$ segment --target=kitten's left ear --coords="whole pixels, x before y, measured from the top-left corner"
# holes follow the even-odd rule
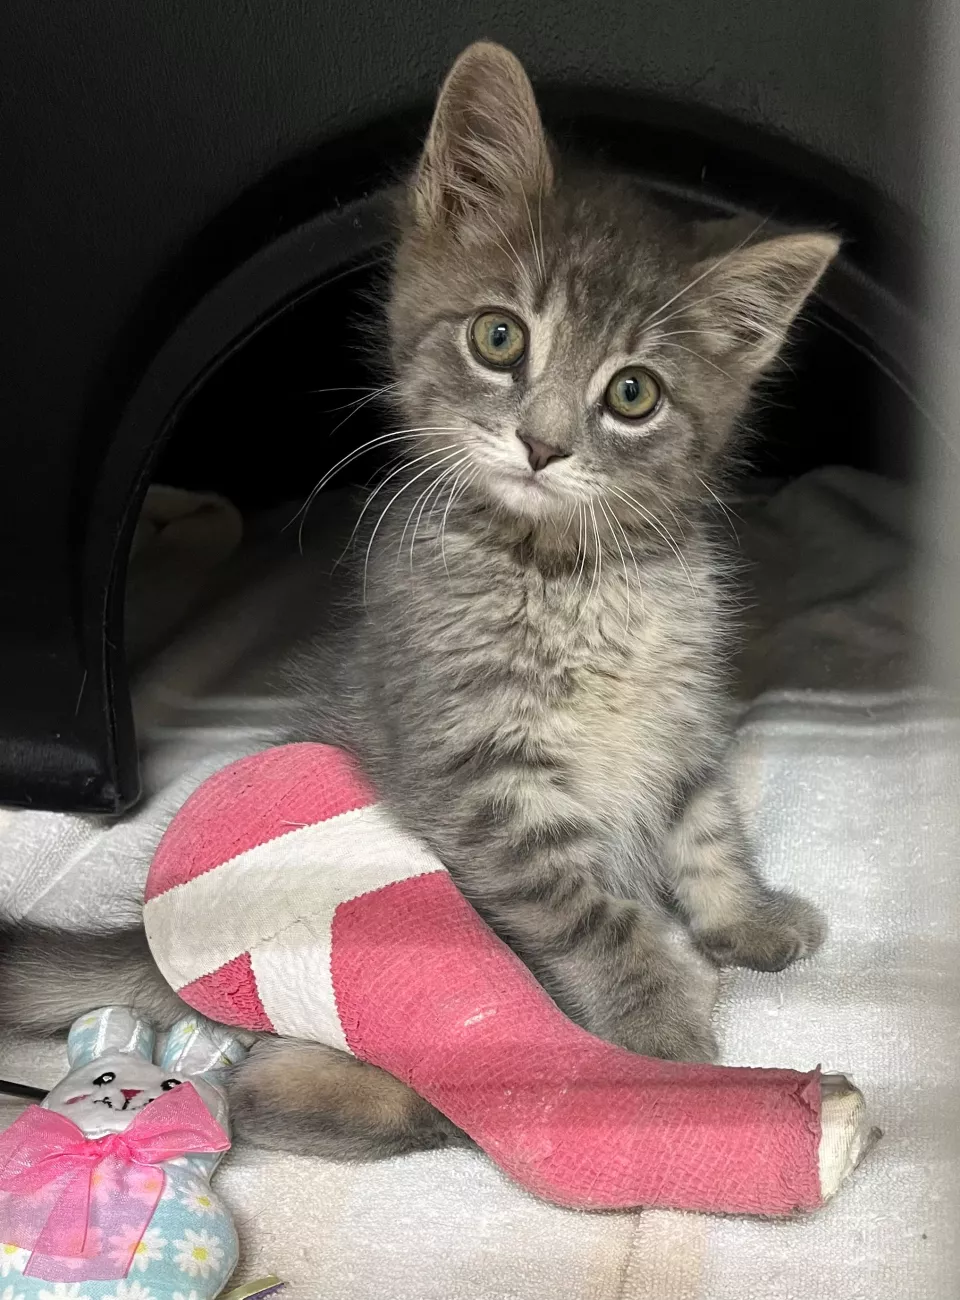
[[[531,83],[518,59],[504,47],[487,41],[470,45],[457,59],[440,90],[432,122],[413,184],[416,218],[421,227],[456,229],[472,221],[484,222],[484,214],[506,202],[527,200],[550,189],[553,177],[549,151]]]
[[[771,362],[781,348],[788,329],[840,247],[840,238],[830,233],[813,232],[782,235],[737,247],[721,256],[705,259],[695,273],[702,278],[690,295],[695,298],[692,306],[706,318],[707,331],[721,352],[737,354],[737,359],[749,371],[758,371]]]

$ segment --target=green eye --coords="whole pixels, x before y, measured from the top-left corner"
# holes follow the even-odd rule
[[[605,393],[605,401],[610,411],[621,419],[636,420],[650,416],[658,406],[661,398],[661,390],[657,381],[651,373],[639,367],[630,367],[619,372],[611,381]]]
[[[469,332],[471,345],[477,358],[489,367],[506,369],[514,366],[523,358],[526,348],[526,334],[523,326],[512,316],[504,312],[485,312],[474,319]]]

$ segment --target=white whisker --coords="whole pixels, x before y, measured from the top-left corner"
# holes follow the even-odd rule
[[[613,514],[612,519],[617,528],[630,556],[634,569],[637,581],[637,592],[640,602],[641,619],[645,620],[645,609],[639,565],[628,535],[621,521]]]
[[[339,471],[358,459],[369,450],[387,445],[392,442],[400,442],[414,438],[422,433],[431,432],[453,435],[461,432],[455,428],[423,426],[423,427],[389,431],[366,441],[336,462],[321,478],[311,490],[300,508],[280,531],[285,531],[295,523],[297,519],[301,519],[300,527],[298,531],[298,541],[302,554],[302,532],[308,510],[317,496]]]
[[[726,378],[732,383],[737,382],[728,372],[708,358],[704,356],[700,353],[684,345],[663,340],[658,340],[658,344],[667,347],[675,348],[683,351],[695,357],[702,362],[714,369]]]
[[[542,204],[543,196],[543,183],[541,178],[541,182],[538,188],[537,194],[538,216],[538,229],[541,269],[541,274],[545,284],[545,252],[543,238]]]
[[[643,321],[640,328],[644,328],[656,322],[664,310],[685,295],[700,282],[718,270],[747,245],[751,240],[767,222],[769,218],[764,217],[755,228],[721,258],[708,266],[698,275],[674,294]]]
[[[501,244],[502,251],[509,253],[517,267],[521,277],[526,281],[529,277],[529,269],[520,256],[515,246],[497,220],[488,204],[481,202],[480,206],[486,218],[494,225],[506,244],[506,249]]]
[[[372,390],[367,390],[366,395],[330,409],[327,413],[333,414],[343,410],[351,410],[349,414],[326,435],[331,436],[355,413],[369,403],[398,387],[400,381],[395,382]],[[319,392],[332,390],[314,390]]]
[[[367,394],[373,390],[374,386],[370,385],[354,385],[350,386],[333,386],[309,390],[303,390],[309,395],[322,395],[330,393],[352,391]]]
[[[665,317],[659,318],[649,323],[659,329],[686,312],[692,312],[697,308],[715,300],[722,299],[728,297],[722,291],[703,294],[690,301],[683,302]],[[659,337],[654,334],[654,338]]]
[[[653,528],[672,550],[685,574],[689,585],[699,604],[700,598],[691,572],[676,541],[669,532],[657,518],[638,502],[620,489],[611,487],[613,494],[630,507]]]
[[[365,554],[363,570],[362,589],[362,602],[366,606],[367,576],[370,557],[375,538],[381,524],[396,500],[416,482],[426,474],[430,473],[437,466],[429,465],[410,479],[406,481],[390,500],[380,515],[369,539]],[[446,459],[459,454],[459,450],[446,454]],[[372,499],[376,492],[368,499],[364,508],[364,512]],[[381,484],[376,490],[377,492],[385,485]]]
[[[420,507],[414,527],[409,550],[409,560],[411,572],[413,568],[416,537],[426,507],[431,495],[436,494],[436,499],[430,507],[430,517],[440,498],[445,476],[441,474],[438,479],[427,491]]]
[[[592,600],[595,588],[601,591],[602,571],[602,554],[600,534],[592,497],[588,500],[595,542],[594,570],[588,595],[588,602]]]
[[[449,578],[445,546],[445,530],[450,511],[453,504],[455,492],[459,482],[460,474],[458,472],[449,491],[447,504],[442,516],[439,532],[439,543],[445,572]],[[469,463],[470,459],[469,454],[450,468],[455,472],[465,463]]]
[[[581,584],[586,562],[586,512],[582,502],[577,502],[578,526],[578,549],[580,561],[577,576],[577,592],[579,597]]]
[[[440,457],[439,465],[458,453],[458,448],[451,452],[442,453],[442,448],[434,448],[411,460],[404,456],[399,459],[399,465],[386,475],[368,495],[354,525],[346,545],[333,568],[335,568],[341,563],[350,550],[360,528],[363,519],[370,505],[383,488],[405,470],[431,457]],[[424,472],[436,467],[430,464]]]
[[[442,474],[424,489],[413,504],[404,525],[398,545],[397,558],[399,562],[406,535],[415,512],[419,505],[420,509],[418,520],[422,517],[426,497],[436,488],[438,482],[442,481]],[[413,565],[413,551],[416,534],[416,526],[415,524],[410,546],[410,564],[411,570]]]
[[[525,191],[521,190],[527,217],[530,232],[532,248],[537,267],[539,278],[542,286],[545,281],[545,274],[543,265],[541,261],[531,212],[527,196]]]
[[[608,511],[601,495],[597,499],[597,503],[611,529],[611,534],[620,556],[623,570],[625,589],[625,600],[626,606],[624,628],[624,636],[629,634],[631,598],[630,593],[630,581],[627,569],[625,556],[615,528],[615,521]],[[639,569],[637,569],[637,578],[639,586]],[[636,568],[636,562],[634,557],[634,563]]]
[[[412,458],[405,456],[398,458],[399,462],[396,467],[382,479],[368,496],[366,501],[357,518],[350,541],[355,537],[368,507],[373,500],[383,489],[387,484],[393,480],[406,469],[411,468],[427,459],[440,457],[436,464],[441,465],[459,453],[460,449],[456,448],[452,451],[445,451],[441,448],[432,448],[416,457]],[[427,471],[435,466],[427,466]]]
[[[720,508],[727,520],[729,526],[739,547],[740,539],[736,527],[733,522],[733,516],[734,514],[711,487],[699,475],[695,475],[698,481],[714,500]]]

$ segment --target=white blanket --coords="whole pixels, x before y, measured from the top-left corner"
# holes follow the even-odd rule
[[[817,959],[776,977],[739,971],[726,977],[718,1021],[727,1062],[847,1070],[865,1092],[886,1137],[833,1205],[803,1222],[771,1223],[659,1213],[588,1215],[554,1209],[523,1194],[478,1154],[436,1153],[361,1167],[235,1148],[217,1178],[238,1219],[243,1246],[240,1278],[275,1272],[289,1281],[291,1300],[543,1300],[936,1300],[957,1294],[960,1169],[954,1157],[960,1120],[960,880],[955,801],[960,785],[958,720],[915,682],[909,617],[905,490],[854,471],[824,469],[766,499],[740,502],[734,520],[743,553],[759,562],[748,616],[752,636],[740,663],[744,709],[733,755],[741,793],[769,879],[804,891],[829,913],[832,936]],[[281,701],[274,667],[300,631],[303,610],[321,605],[330,555],[337,555],[337,511],[328,503],[305,556],[268,521],[223,568],[205,612],[148,663],[135,689],[147,797],[133,813],[116,823],[46,813],[0,813],[0,912],[64,924],[106,918],[139,889],[153,848],[172,812],[205,776],[233,758],[270,742]],[[64,1069],[61,1045],[0,1039],[0,1075],[51,1085]]]

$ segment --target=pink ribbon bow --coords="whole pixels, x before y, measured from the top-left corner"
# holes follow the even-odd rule
[[[33,1251],[24,1273],[46,1279],[111,1280],[125,1276],[166,1184],[161,1162],[190,1154],[225,1151],[231,1144],[222,1127],[215,1121],[192,1084],[185,1083],[145,1105],[125,1131],[89,1140],[72,1120],[58,1113],[31,1105],[0,1137],[0,1241]]]

